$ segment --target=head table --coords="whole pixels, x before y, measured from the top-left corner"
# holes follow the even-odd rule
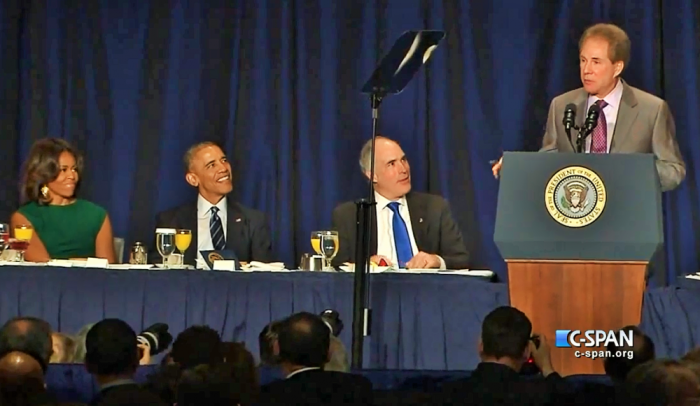
[[[249,350],[258,357],[258,333],[270,322],[300,311],[319,313],[327,309],[338,310],[345,326],[340,337],[349,351],[351,337],[353,285],[353,273],[284,271],[278,272],[237,272],[182,270],[123,270],[5,264],[0,267],[0,323],[18,315],[39,317],[49,322],[55,330],[70,334],[75,333],[83,326],[106,318],[121,318],[138,331],[156,322],[167,323],[173,336],[192,325],[208,325],[220,332],[224,340],[244,342]],[[371,275],[371,306],[373,313],[371,337],[365,340],[365,368],[378,369],[429,370],[471,370],[478,362],[477,344],[482,320],[489,311],[509,302],[507,285],[472,276],[441,274],[421,274],[394,272]],[[685,286],[651,289],[645,293],[641,328],[656,342],[657,355],[678,357],[697,345],[700,337],[700,281],[687,281]]]

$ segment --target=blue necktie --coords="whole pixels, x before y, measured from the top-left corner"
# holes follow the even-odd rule
[[[393,217],[392,222],[394,241],[396,249],[398,264],[401,268],[405,267],[406,263],[412,259],[413,255],[409,234],[406,224],[400,214],[399,210],[400,204],[397,202],[392,202],[387,205],[393,213]]]
[[[211,208],[210,221],[209,227],[213,246],[215,250],[224,250],[226,246],[222,222],[218,214],[219,209],[215,206]]]

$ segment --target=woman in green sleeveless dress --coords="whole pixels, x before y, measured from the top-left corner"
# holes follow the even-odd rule
[[[105,209],[93,203],[76,197],[83,165],[82,156],[64,139],[41,139],[33,145],[26,163],[23,176],[23,192],[25,204],[14,213],[10,221],[13,229],[19,225],[31,225],[34,232],[25,256],[26,260],[32,262],[47,262],[53,259],[84,259],[90,257],[107,259],[110,264],[115,262],[112,227],[107,213]]]

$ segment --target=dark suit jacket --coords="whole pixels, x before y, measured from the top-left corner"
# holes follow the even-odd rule
[[[668,105],[664,100],[627,84],[623,80],[623,91],[609,153],[653,153],[657,159],[656,165],[663,191],[671,190],[678,186],[685,177],[686,169],[675,135],[675,123]],[[567,136],[563,123],[564,112],[567,104],[572,103],[577,106],[577,125],[582,126],[587,113],[586,109],[588,94],[582,87],[556,97],[551,102],[543,144],[541,151],[575,152],[577,131],[572,130],[570,140]]]
[[[259,211],[247,208],[229,198],[227,201],[226,248],[234,252],[239,260],[243,262],[258,261],[268,263],[273,261],[271,237],[265,214]],[[195,201],[158,214],[156,218],[156,228],[169,228],[188,229],[192,231],[192,244],[185,254],[185,264],[196,265],[198,238],[197,202]],[[158,256],[157,251],[154,255]]]
[[[372,405],[372,384],[368,379],[360,375],[318,370],[311,370],[298,373],[289,378],[262,386],[259,403],[261,405]]]
[[[572,391],[561,376],[556,373],[551,374],[545,378],[533,380],[524,378],[511,368],[502,364],[481,362],[469,378],[464,379],[445,384],[441,395],[436,403],[442,405],[479,405],[488,406],[493,405],[534,406],[571,404],[572,397]]]
[[[589,383],[584,383],[578,388],[575,403],[571,406],[612,406],[624,404],[626,400],[623,386],[600,384],[602,383]]]
[[[405,196],[410,215],[412,228],[417,247],[421,251],[441,256],[445,262],[447,269],[465,269],[469,267],[469,256],[458,226],[453,218],[447,201],[439,196],[417,192],[411,192]],[[334,230],[338,231],[339,239],[339,251],[333,262],[335,266],[341,265],[345,262],[355,263],[356,241],[356,207],[354,202],[347,202],[338,206],[333,213],[332,218]],[[370,256],[377,254],[377,229],[376,216],[373,212],[372,216],[370,246]]]
[[[126,383],[104,389],[98,395],[89,405],[94,406],[166,406],[166,403],[151,392],[141,387],[135,383]]]
[[[50,394],[45,390],[34,392],[29,388],[25,388],[30,392],[3,394],[5,388],[0,388],[0,405],[10,405],[21,404],[27,406],[49,406],[60,405],[52,394]]]

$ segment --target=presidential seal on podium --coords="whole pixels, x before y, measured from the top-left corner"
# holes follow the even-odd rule
[[[571,166],[562,169],[554,174],[547,183],[545,191],[545,205],[548,212],[555,221],[567,227],[577,228],[586,226],[596,221],[602,213],[606,204],[606,191],[604,183],[600,177],[590,169],[579,166]]]

